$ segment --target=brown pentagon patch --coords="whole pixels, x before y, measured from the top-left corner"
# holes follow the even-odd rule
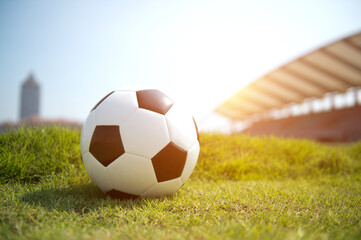
[[[195,125],[197,135],[197,139],[199,142],[199,134],[197,125],[195,120],[193,116],[192,119],[193,117],[193,121]]]
[[[125,152],[120,134],[119,126],[115,125],[109,125],[105,126],[101,125],[97,125],[95,129],[90,144],[89,151],[100,163],[106,167],[120,156]]]
[[[161,182],[171,180],[180,177],[183,171],[187,156],[187,152],[182,149],[176,145],[172,142],[171,142],[152,158],[153,169],[154,168],[158,182]]]
[[[147,90],[141,90],[136,92],[139,108],[141,108],[156,112],[165,115],[169,110],[172,106],[173,104],[172,100],[163,93],[161,91],[154,89],[151,89]]]
[[[135,199],[139,198],[139,196],[127,193],[113,189],[105,193],[108,194],[110,197],[121,200],[126,200]]]
[[[108,97],[113,93],[115,92],[113,91],[111,92],[101,99],[93,108],[90,112],[94,110]]]

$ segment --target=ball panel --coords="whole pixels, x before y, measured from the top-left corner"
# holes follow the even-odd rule
[[[94,112],[90,112],[83,125],[81,135],[80,144],[81,154],[86,154],[84,153],[89,152],[89,148],[91,140],[95,127],[95,112],[93,111]]]
[[[158,183],[150,189],[141,195],[141,197],[157,197],[170,195],[177,191],[183,184],[182,185],[182,180],[179,178],[171,180],[164,182]]]
[[[140,195],[148,189],[157,183],[156,175],[155,175],[152,164],[150,159],[126,153],[125,153],[108,166],[108,172],[114,189],[127,193],[135,195]]]
[[[84,154],[83,157],[83,162],[86,170],[88,174],[94,183],[104,192],[106,192],[112,189],[113,189],[107,170],[98,160],[97,161],[89,151],[88,153]]]
[[[155,197],[169,195],[178,190],[190,176],[196,164],[199,153],[199,138],[197,126],[193,117],[188,115],[177,106],[164,94],[158,90],[144,90],[140,91],[113,91],[96,104],[89,114],[82,128],[81,141],[81,151],[84,165],[90,177],[99,188],[113,198],[124,199],[134,199],[140,196],[145,197]]]
[[[196,141],[193,145],[191,149],[188,151],[187,156],[186,162],[181,177],[183,183],[185,183],[187,180],[191,175],[196,165],[200,150],[200,146],[198,141]]]
[[[146,90],[141,90],[136,92],[137,97],[139,106],[141,108],[156,112],[162,114],[166,114],[173,104],[172,100],[163,93],[161,91],[154,89],[150,89]]]
[[[115,92],[113,91],[111,92],[104,97],[93,107],[91,111],[95,110],[104,100],[112,94]]]
[[[177,105],[175,104],[169,111],[166,115],[166,119],[169,132],[171,141],[173,142],[185,150],[188,151],[197,139],[197,132],[192,116],[188,114]]]
[[[95,129],[90,143],[89,151],[99,162],[105,166],[107,166],[124,153],[124,149],[121,138],[120,133],[119,126],[117,125],[101,126],[97,125]]]
[[[107,98],[97,107],[96,111],[96,125],[120,125],[132,114],[138,109],[138,105],[135,91],[116,91]]]
[[[106,194],[107,194],[113,198],[115,198],[121,200],[126,200],[135,199],[139,198],[139,196],[127,193],[113,189],[111,190],[106,192]]]
[[[168,181],[169,180],[174,179],[181,176],[185,163],[187,156],[187,152],[182,149],[173,143],[171,142],[159,152],[152,158],[152,162],[157,179],[158,182]]]
[[[193,118],[193,121],[196,129],[197,139],[199,143],[199,133],[197,124],[194,118],[195,117],[191,117]]]
[[[164,115],[160,115],[160,114],[143,109],[138,109],[135,113],[131,115],[125,123],[121,126],[120,130],[123,141],[125,152],[145,157],[150,159],[158,152],[162,149],[170,142],[166,121]]]

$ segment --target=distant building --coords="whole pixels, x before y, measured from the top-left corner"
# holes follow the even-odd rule
[[[34,78],[33,74],[30,74],[26,80],[22,85],[21,92],[21,97],[20,116],[20,120],[21,120],[35,116],[39,116],[40,100],[40,87],[39,85]]]
[[[54,119],[41,117],[39,113],[40,105],[40,86],[36,81],[33,75],[34,74],[30,74],[24,82],[21,87],[21,97],[20,114],[20,118],[18,122],[7,121],[0,123],[0,134],[11,130],[15,130],[19,127],[24,127],[22,126],[31,127],[44,127],[56,125],[56,126],[70,128],[81,129],[82,123],[80,122],[63,118],[56,118]]]

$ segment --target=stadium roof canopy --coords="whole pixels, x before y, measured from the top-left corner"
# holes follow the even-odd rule
[[[307,98],[322,97],[325,93],[332,92],[344,92],[353,87],[361,86],[361,32],[354,35],[335,42],[303,56],[283,66],[256,80],[249,85],[242,89],[219,106],[215,111],[232,119],[237,120],[244,120],[256,114],[262,114],[267,112],[272,109],[279,109],[291,103],[300,103]]]

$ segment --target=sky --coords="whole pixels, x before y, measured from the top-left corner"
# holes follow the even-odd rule
[[[104,96],[113,90],[155,88],[160,89],[175,101],[187,107],[197,120],[201,121],[215,108],[233,94],[257,78],[294,59],[331,42],[361,31],[361,1],[357,0],[282,1],[278,0],[232,1],[228,0],[216,1],[211,0],[203,1],[196,0],[188,1],[88,1],[83,0],[67,1],[35,0],[31,1],[1,0],[0,8],[0,121],[17,121],[19,116],[20,86],[31,72],[41,86],[41,98],[40,115],[47,118],[64,118],[82,122],[96,103]]]

